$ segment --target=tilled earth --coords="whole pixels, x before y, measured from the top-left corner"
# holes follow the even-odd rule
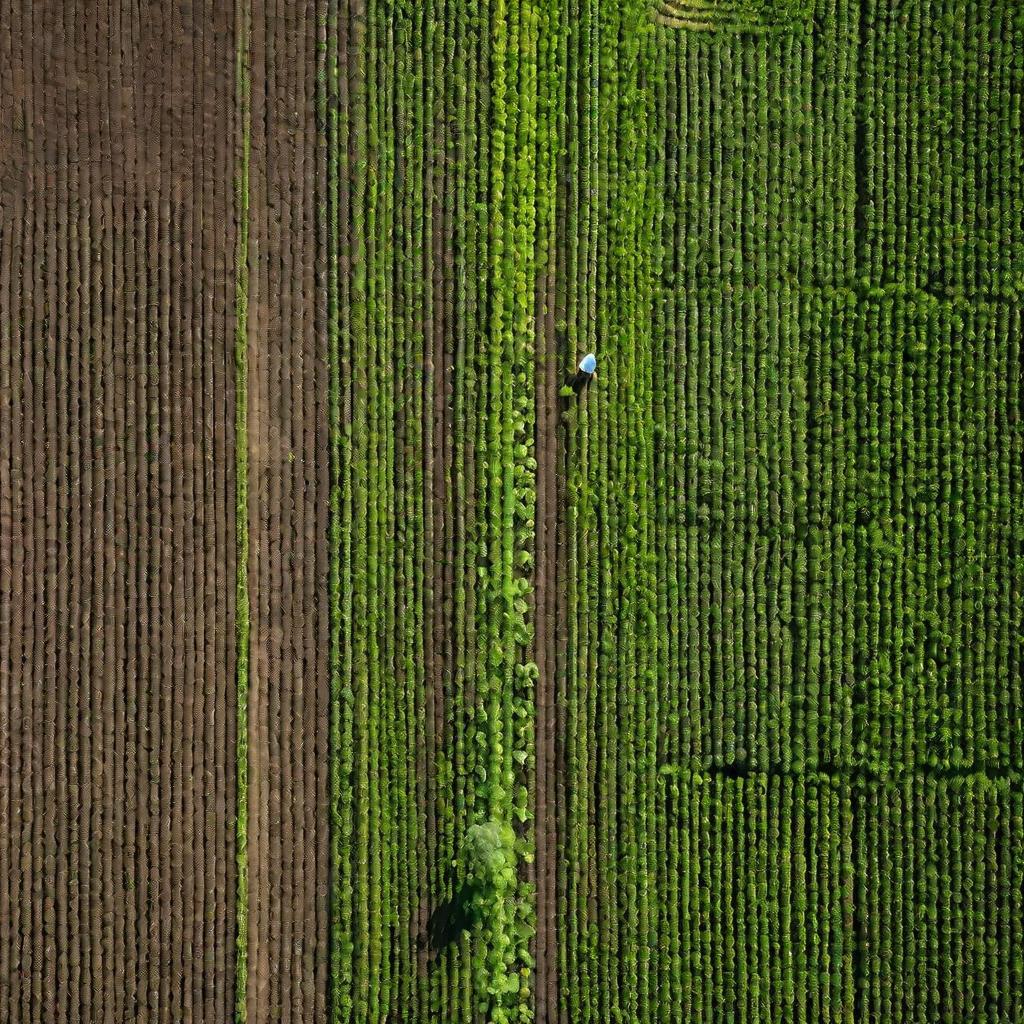
[[[235,341],[241,117],[235,55],[247,29],[252,103],[249,189],[249,557],[251,624],[249,750],[249,1020],[322,1018],[326,991],[327,489],[325,366],[315,340],[324,315],[314,189],[325,162],[313,119],[317,10],[262,2],[239,14],[230,4],[59,3],[33,0],[0,8],[0,820],[0,1019],[7,1021],[227,1021],[234,1011],[236,978],[236,700]]]

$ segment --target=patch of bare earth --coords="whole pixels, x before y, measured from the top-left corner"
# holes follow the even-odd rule
[[[251,147],[249,166],[250,237],[249,256],[249,503],[251,642],[249,709],[249,962],[247,1009],[250,1023],[322,1020],[326,1015],[328,916],[328,729],[329,725],[328,504],[329,500],[328,389],[323,229],[317,224],[325,183],[323,140],[315,120],[320,25],[324,14],[318,7],[275,0],[256,0],[250,5]]]
[[[0,5],[0,634],[0,1019],[13,1022],[85,1020],[218,1021],[229,1020],[234,978],[234,582],[232,381],[234,225],[232,214],[235,19],[231,7],[27,1]]]

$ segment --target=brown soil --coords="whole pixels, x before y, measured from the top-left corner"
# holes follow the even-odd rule
[[[251,94],[249,344],[249,408],[251,664],[249,706],[249,968],[247,1002],[249,1022],[322,1020],[326,1012],[329,680],[328,675],[328,377],[324,350],[323,234],[316,226],[326,156],[312,114],[316,105],[317,10],[281,0],[262,0],[251,7]]]
[[[565,537],[564,446],[559,393],[569,356],[559,343],[555,327],[558,316],[556,287],[557,251],[551,251],[548,268],[537,285],[538,358],[536,372],[537,404],[536,408],[537,494],[534,610],[535,614],[535,658],[539,671],[536,693],[536,777],[534,786],[536,851],[537,927],[535,942],[536,978],[536,1018],[538,1022],[558,1022],[557,863],[559,844],[559,749],[564,727],[561,703],[558,698],[567,610],[564,580]]]
[[[230,1018],[234,975],[234,582],[232,380],[234,227],[233,217],[234,17],[230,5],[205,6],[66,3],[25,0],[0,10],[0,639],[0,1020],[223,1021]]]

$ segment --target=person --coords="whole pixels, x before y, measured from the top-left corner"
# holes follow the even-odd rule
[[[596,374],[597,363],[595,353],[587,353],[579,363],[577,372],[573,378],[571,384],[577,396]]]

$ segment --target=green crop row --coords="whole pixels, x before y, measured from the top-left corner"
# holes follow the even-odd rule
[[[904,1016],[864,1016],[865,933],[848,922],[852,896],[883,833],[854,859],[854,782],[910,771],[922,788],[973,771],[971,786],[1002,790],[1020,769],[1021,641],[1015,626],[1024,569],[1021,523],[1021,314],[1005,284],[1019,275],[1016,139],[1009,137],[1021,96],[1008,43],[1019,31],[1012,5],[910,4],[901,9],[832,0],[817,4],[813,31],[734,37],[654,29],[639,5],[573,4],[568,13],[564,195],[564,329],[570,352],[599,351],[599,376],[566,415],[568,558],[564,861],[559,876],[560,1007],[565,1020],[766,1020],[943,1019],[907,1009]],[[781,870],[826,873],[809,904],[791,874],[775,883],[773,939],[723,929],[715,897],[675,909],[692,856],[734,887],[745,885],[764,844],[739,861],[738,838],[752,823],[724,796],[711,821],[668,818],[655,775],[660,765],[690,773],[723,772],[714,784],[821,788],[829,802],[784,850],[766,845]],[[951,268],[949,281],[922,274],[902,246],[916,228],[903,222],[913,147],[943,164],[971,260],[932,250],[931,264]],[[934,66],[960,110],[968,146],[945,150],[920,109],[914,134],[874,136],[898,96],[905,108],[927,99],[892,41],[919,23],[931,24]],[[981,917],[1016,927],[1010,862],[999,864],[1001,883]],[[860,48],[865,31],[872,45],[891,47],[883,73]],[[898,883],[924,886],[925,865],[906,861]],[[997,976],[975,947],[967,947],[969,970]],[[1003,233],[1001,252],[983,243],[989,225]],[[1020,996],[1010,970],[1001,1007]]]
[[[663,1019],[673,1021],[719,1021],[726,1006],[738,1021],[803,1021],[1012,1019],[1022,979],[1020,960],[1011,953],[1022,933],[1021,887],[1024,858],[1020,829],[1023,807],[1017,783],[978,776],[945,779],[916,775],[882,782],[821,776],[754,775],[740,778],[666,771],[658,805],[673,841],[662,884],[663,909],[659,934]]]
[[[663,905],[659,941],[668,954],[660,975],[667,1021],[718,1021],[727,1006],[738,1021],[853,1021],[855,962],[851,795],[847,785],[815,776],[759,775],[736,779],[717,774],[704,776],[686,771],[663,774],[659,807],[672,841],[662,880]]]
[[[534,4],[496,2],[490,9],[486,319],[478,350],[478,385],[485,400],[478,408],[477,566],[481,585],[476,592],[476,658],[474,724],[478,758],[474,782],[477,816],[508,830],[528,820],[528,800],[523,769],[532,752],[532,677],[525,656],[533,635],[527,619],[535,501],[534,473],[528,462],[533,458],[533,297],[535,280],[537,43],[541,12]],[[530,893],[513,864],[505,886],[494,891],[474,925],[477,934],[472,970],[477,1012],[494,1024],[529,1019],[533,906]],[[523,832],[517,852],[530,857],[530,845]]]
[[[655,1012],[653,970],[657,910],[653,885],[657,840],[653,800],[657,725],[654,573],[652,376],[654,372],[650,309],[660,252],[655,228],[662,169],[653,157],[656,30],[641,5],[583,5],[569,16],[592,29],[570,35],[568,54],[565,297],[566,332],[570,352],[598,351],[600,372],[583,396],[565,413],[569,544],[565,749],[566,792],[565,863],[561,879],[560,998],[562,1014],[570,1020],[650,1019]]]
[[[1019,836],[1022,692],[1019,580],[1024,578],[1019,284],[1021,280],[1020,20],[1010,2],[821,0],[794,32],[695,33],[660,25],[645,0],[515,0],[332,6],[321,111],[326,126],[331,462],[331,1020],[528,1021],[534,1017],[536,666],[533,661],[538,442],[557,443],[565,517],[556,636],[565,656],[557,718],[557,986],[560,1021],[812,1021],[1001,1019],[1022,994]],[[596,351],[600,372],[580,397],[565,397],[556,439],[537,437],[538,365],[553,355],[538,321],[548,265],[556,266],[555,333],[567,376],[582,353]],[[766,8],[735,2],[733,14],[767,23]],[[940,826],[947,819],[969,838],[958,846]]]
[[[861,965],[857,981],[861,1019],[950,1021],[1013,1019],[1018,1011],[1024,968],[1018,953],[1022,937],[1021,897],[1024,866],[1020,781],[969,776],[949,780],[915,777],[881,786],[862,787],[854,792],[854,860],[857,866],[854,906]]]
[[[677,291],[716,288],[751,289],[782,281],[807,287],[848,287],[857,279],[855,235],[858,212],[857,137],[858,10],[846,0],[821,0],[815,34],[782,33],[756,37],[708,36],[699,33],[660,31],[655,62],[664,83],[657,116],[665,133],[660,153],[651,155],[665,163],[665,204],[676,209],[678,234],[671,239],[672,258],[663,269],[665,287]]]
[[[895,281],[951,296],[1019,298],[1024,280],[1024,219],[1020,186],[1024,170],[1024,140],[1019,130],[1024,92],[1024,16],[1019,5],[1003,2],[980,4],[965,2],[913,3],[901,8],[882,0],[865,0],[860,21],[866,26],[860,57],[861,182],[863,219],[860,273],[877,283]]]
[[[1013,625],[1013,583],[1021,571],[1021,529],[1019,511],[1021,436],[1015,420],[1013,384],[1021,330],[1020,313],[1006,306],[875,302],[867,298],[860,311],[857,345],[860,369],[856,395],[858,496],[855,532],[858,588],[855,605],[857,760],[876,766],[929,764],[938,767],[1008,769],[1020,765],[1020,743],[1015,724],[1021,714],[1020,643]]]
[[[658,561],[659,634],[670,638],[661,660],[670,725],[679,734],[670,756],[746,766],[905,765],[1013,767],[1020,753],[1013,723],[1021,713],[1020,648],[1012,628],[1012,583],[1021,569],[1018,465],[1022,441],[1013,410],[1021,316],[1009,306],[901,299],[887,292],[825,296],[782,287],[774,294],[714,291],[663,296],[655,337],[686,337],[686,349],[658,344],[655,356],[668,370],[653,392],[657,535],[663,546]]]
[[[334,488],[332,492],[332,1018],[373,1022],[390,1012],[422,1019],[531,1020],[533,889],[526,879],[532,854],[528,784],[534,770],[531,587],[536,505],[534,435],[535,293],[554,219],[555,108],[540,96],[553,82],[552,5],[398,4],[369,3],[363,15],[344,10],[328,20],[329,56],[323,107],[329,138],[327,215],[333,259],[329,274]],[[480,868],[481,836],[515,837],[499,872]]]
[[[410,254],[422,243],[422,224],[412,226],[417,145],[423,133],[408,134],[402,126],[416,118],[425,125],[423,80],[410,77],[405,50],[390,44],[396,33],[410,32],[409,21],[382,5],[368,5],[363,16],[346,9],[329,16],[328,75],[322,102],[328,130],[328,243],[335,257],[328,275],[332,461],[331,524],[331,669],[332,673],[331,770],[331,1019],[376,1022],[397,1005],[414,1005],[422,996],[416,974],[417,917],[425,858],[417,766],[424,728],[417,711],[424,680],[423,478],[424,332],[416,317],[413,268],[398,259],[394,241],[404,241],[401,253]]]

